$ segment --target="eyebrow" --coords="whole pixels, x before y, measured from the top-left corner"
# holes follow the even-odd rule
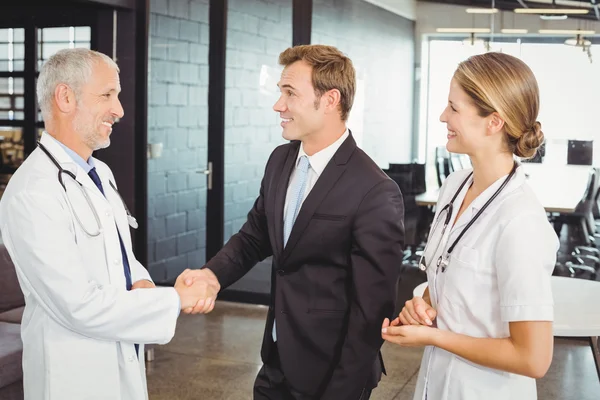
[[[102,93],[114,92],[118,94],[119,93],[121,92],[121,88],[120,86],[116,88],[114,87],[108,88],[102,91]]]
[[[296,90],[293,86],[289,84],[285,84],[281,85],[277,84],[277,85],[280,89],[285,88],[289,88],[293,90]]]

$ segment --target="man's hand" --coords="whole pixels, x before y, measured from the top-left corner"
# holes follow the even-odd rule
[[[147,288],[154,288],[156,287],[153,282],[143,279],[144,280],[139,280],[134,283],[131,288],[131,290]]]
[[[432,326],[432,320],[436,318],[437,314],[436,310],[421,297],[416,296],[412,299],[407,301],[406,302],[398,318],[399,322],[403,325],[421,325]]]
[[[208,269],[194,270],[187,269],[176,279],[175,288],[180,295],[181,301],[181,307],[184,313],[191,314],[204,313],[208,313],[212,311],[214,307],[217,295],[220,289],[220,285],[214,273]]]

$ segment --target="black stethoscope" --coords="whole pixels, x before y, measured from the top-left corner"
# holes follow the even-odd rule
[[[76,175],[72,172],[64,169],[53,156],[50,152],[42,143],[38,141],[37,144],[39,148],[43,151],[58,169],[58,181],[66,192],[66,186],[64,183],[62,175],[65,174],[72,178],[77,183],[93,214],[97,224],[97,228],[95,231],[91,232],[87,230],[79,218],[67,195],[67,200],[79,225],[80,225],[82,229],[88,236],[95,237],[101,234],[102,230],[101,222],[97,212],[90,198],[82,184],[76,179]],[[134,229],[138,228],[137,220],[133,217],[120,194],[110,179],[109,184],[111,187],[117,194],[121,200],[127,215],[129,225]]]
[[[502,184],[465,227],[446,252],[439,256],[436,265],[438,269],[441,267],[444,273],[449,264],[451,254],[457,244],[467,231],[484,211],[506,186],[509,181],[514,175],[519,164],[515,161],[512,169],[508,176]],[[453,211],[453,204],[456,199],[474,172],[471,172],[461,184],[452,198],[450,202],[441,209],[431,232],[431,237],[437,228],[443,213],[446,213],[441,234],[432,256],[436,254],[443,239],[445,231],[452,217]],[[430,243],[428,241],[419,260],[419,267],[422,271],[426,271],[428,267],[425,257]]]

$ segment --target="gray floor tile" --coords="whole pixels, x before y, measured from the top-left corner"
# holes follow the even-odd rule
[[[206,316],[181,315],[174,339],[169,344],[156,347],[156,360],[148,364],[148,381],[150,400],[204,400],[248,400],[252,398],[252,385],[261,364],[260,349],[267,311],[265,307],[225,302],[218,302],[214,312]],[[590,348],[586,340],[556,339],[553,362],[546,376],[538,381],[538,396],[540,400],[600,400],[600,382],[596,373]],[[382,351],[388,375],[384,377],[373,393],[372,400],[412,400],[423,349],[415,348],[403,348],[385,342]]]

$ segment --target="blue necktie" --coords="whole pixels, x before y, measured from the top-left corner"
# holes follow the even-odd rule
[[[130,290],[132,286],[132,281],[129,264],[124,245],[120,234],[117,229],[118,234],[119,238],[122,256],[124,272],[125,277],[126,281],[126,286],[127,290]],[[104,192],[101,181],[95,169],[96,168],[92,168],[88,174],[92,180],[104,196]]]
[[[301,156],[298,162],[295,179],[292,183],[293,186],[290,187],[289,196],[290,196],[284,222],[284,248],[285,248],[292,230],[292,228],[300,210],[306,187],[308,172],[310,165],[307,156]],[[277,341],[276,328],[276,322],[274,321],[272,332],[273,341]]]
[[[129,262],[127,257],[126,252],[123,241],[117,227],[117,231],[119,239],[122,256],[124,272],[125,277],[126,281],[126,289],[131,291],[132,285],[132,281]],[[98,188],[103,195],[105,196],[101,181],[94,167],[88,173],[89,176]],[[135,344],[136,353],[139,357],[139,348],[138,344]]]
[[[291,186],[289,194],[290,198],[284,222],[284,248],[286,245],[292,230],[292,228],[299,212],[306,187],[308,172],[310,165],[307,156],[303,156],[299,159],[296,171],[297,175],[292,187]]]

